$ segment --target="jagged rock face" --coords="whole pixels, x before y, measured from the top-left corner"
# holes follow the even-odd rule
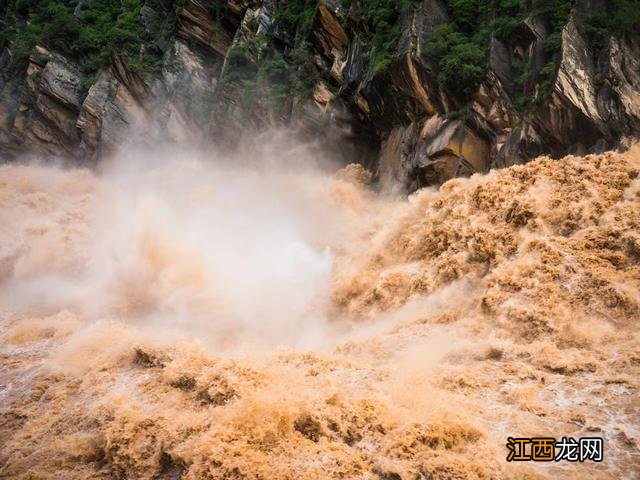
[[[206,126],[211,120],[214,96],[216,88],[218,76],[222,68],[222,60],[217,57],[207,56],[206,52],[193,48],[178,40],[166,55],[162,72],[162,78],[158,83],[156,96],[167,100],[156,106],[156,110],[160,109],[158,116],[159,120],[167,127],[171,138],[193,141],[202,137]]]
[[[321,53],[326,57],[331,59],[332,63],[330,73],[332,78],[338,83],[342,83],[344,79],[342,73],[345,63],[345,59],[349,43],[349,38],[338,20],[326,5],[320,4],[312,33],[314,42]]]
[[[84,76],[79,67],[63,57],[38,46],[31,57],[25,82],[26,91],[19,105],[15,106],[15,118],[10,128],[3,129],[0,139],[2,150],[8,155],[15,153],[39,153],[94,162],[120,146],[124,140],[134,136],[139,140],[150,142],[157,138],[188,142],[201,142],[210,116],[211,98],[222,62],[219,58],[209,58],[177,40],[165,56],[161,79],[148,83],[129,70],[121,58],[115,56],[110,67],[102,71],[88,90],[83,87]],[[3,91],[2,112],[5,126],[9,122],[12,98]]]
[[[600,137],[605,136],[607,140],[611,140],[606,123],[598,107],[595,69],[590,57],[586,43],[576,25],[575,17],[572,17],[562,33],[562,58],[551,97],[543,108],[544,114],[535,119],[535,123],[549,144],[561,146],[569,144],[571,149],[579,153],[583,153],[594,145]]]
[[[446,12],[436,0],[424,0],[410,18],[403,18],[403,31],[396,54],[397,60],[388,72],[378,73],[372,70],[364,53],[365,47],[360,38],[355,37],[347,53],[345,83],[343,87],[352,91],[357,105],[365,118],[371,123],[382,138],[397,126],[407,124],[430,115],[446,113],[456,108],[455,102],[440,89],[432,66],[424,53],[427,49],[426,44],[433,32],[436,25],[447,20]]]
[[[160,73],[143,78],[133,73],[118,56],[98,74],[92,85],[86,85],[86,76],[73,61],[39,46],[32,55],[24,82],[0,77],[0,151],[5,155],[38,152],[95,161],[122,143],[123,138],[132,132],[142,141],[161,137],[189,143],[212,140],[221,143],[248,125],[263,128],[283,122],[343,161],[359,161],[372,169],[385,189],[409,191],[453,178],[524,162],[542,153],[555,156],[601,150],[618,146],[623,137],[640,133],[640,39],[610,37],[606,61],[596,61],[584,34],[584,21],[601,6],[595,2],[578,2],[564,27],[556,74],[549,79],[550,94],[543,98],[536,89],[529,94],[536,99],[533,108],[524,110],[516,99],[517,62],[528,62],[534,77],[545,67],[545,44],[551,34],[540,15],[529,15],[508,39],[491,38],[488,48],[486,76],[470,99],[463,101],[442,87],[428,47],[440,24],[452,21],[440,0],[422,0],[399,18],[400,36],[391,54],[392,66],[377,71],[371,56],[371,36],[340,0],[320,0],[305,35],[293,35],[278,23],[277,3],[270,0],[232,0],[216,2],[186,0],[177,18],[175,39],[167,43]],[[306,94],[289,95],[286,107],[276,115],[259,102],[248,123],[242,111],[241,91],[230,92],[224,88],[230,50],[258,39],[288,63],[292,71],[299,67],[293,56],[303,50],[320,75]],[[145,4],[139,14],[146,33],[151,34],[155,12]],[[0,70],[5,70],[10,55],[6,49],[0,58]],[[262,51],[253,61],[267,61],[275,56]],[[76,15],[81,17],[88,2],[79,2]],[[218,116],[222,103],[227,116]]]
[[[193,41],[223,56],[226,54],[232,43],[233,39],[233,32],[229,33],[222,25],[221,22],[216,22],[206,3],[199,0],[187,0],[181,13],[178,20],[179,36],[186,41]]]
[[[319,4],[313,31],[313,36],[319,46],[322,53],[327,56],[335,56],[337,52],[343,57],[349,42],[349,39],[341,24],[327,6]]]
[[[496,74],[490,71],[485,80],[480,86],[471,104],[471,109],[477,128],[487,136],[495,135],[497,138],[496,145],[496,151],[500,150],[500,139],[508,135],[511,131],[513,127],[519,120],[520,116],[516,110],[501,81]]]
[[[82,134],[82,145],[85,156],[94,160],[118,147],[122,141],[133,133],[139,140],[152,141],[156,138],[192,143],[202,141],[202,134],[209,119],[212,93],[221,64],[218,58],[209,59],[178,40],[165,56],[162,77],[149,87],[141,78],[129,71],[121,60],[116,57],[111,68],[103,72],[90,89],[81,109],[77,125]]]
[[[83,93],[83,74],[78,67],[64,58],[41,47],[36,47],[29,60],[24,84],[25,92],[22,96],[8,140],[12,149],[19,149],[23,146],[34,152],[56,155],[77,155],[76,148],[79,142],[79,133],[75,125],[76,118],[80,110]]]
[[[488,171],[490,166],[488,162],[490,145],[488,141],[471,128],[461,119],[448,119],[439,115],[430,116],[424,123],[414,123],[407,127],[393,130],[383,147],[380,159],[380,173],[383,187],[391,191],[397,190],[397,185],[404,185],[410,190],[414,190],[424,185],[439,184],[449,179],[459,176],[468,176],[475,173]]]
[[[601,90],[602,95],[598,97],[600,104],[604,103],[600,110],[607,110],[606,99],[611,96],[610,89],[618,95],[620,105],[634,130],[640,130],[640,45],[636,42],[623,42],[611,37],[610,46],[610,62],[605,85]]]
[[[149,117],[142,100],[134,94],[139,86],[139,81],[130,77],[130,74],[115,66],[101,74],[97,82],[91,87],[82,107],[77,124],[82,133],[83,146],[86,154],[90,159],[95,159],[102,153],[106,153],[114,150],[130,131],[146,131],[150,123]]]
[[[513,133],[530,149],[529,153],[519,153],[525,159],[544,153],[559,155],[568,153],[581,154],[616,147],[621,137],[637,133],[638,107],[639,103],[637,47],[611,37],[608,64],[604,72],[598,70],[594,64],[589,47],[578,25],[578,14],[574,11],[562,33],[561,60],[551,95],[535,115],[529,115],[525,120],[526,126]],[[626,49],[624,55],[620,49]]]

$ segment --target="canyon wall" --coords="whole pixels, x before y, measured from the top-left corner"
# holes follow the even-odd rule
[[[491,33],[480,80],[461,93],[456,91],[456,72],[474,65],[453,65],[453,84],[443,82],[443,66],[433,59],[437,41],[448,41],[442,26],[452,21],[452,10],[438,0],[406,1],[407,8],[393,7],[390,19],[366,19],[368,2],[287,2],[235,0],[221,1],[187,0],[176,5],[175,29],[164,43],[160,68],[151,73],[134,71],[117,52],[96,74],[83,71],[82,61],[38,43],[33,49],[23,72],[11,74],[12,44],[7,42],[1,58],[0,151],[5,158],[30,153],[70,157],[81,163],[92,163],[116,148],[127,136],[152,143],[157,137],[191,144],[206,142],[235,146],[239,141],[238,130],[255,131],[284,124],[342,160],[359,162],[372,170],[383,185],[410,191],[455,177],[523,163],[538,155],[584,154],[624,146],[626,138],[639,134],[640,122],[640,40],[637,34],[605,35],[597,46],[588,35],[591,18],[608,5],[602,2],[577,1],[555,32],[536,2],[523,7],[508,36]],[[144,2],[139,14],[142,23],[157,15],[151,2]],[[82,16],[82,1],[73,13]],[[446,44],[446,52],[460,47]]]

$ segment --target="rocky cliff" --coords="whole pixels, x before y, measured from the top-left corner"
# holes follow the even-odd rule
[[[106,35],[100,38],[103,63],[89,63],[95,45],[75,44],[72,39],[86,37],[100,2],[80,1],[58,3],[67,25],[76,26],[64,43],[46,28],[48,20],[36,31],[37,12],[5,2],[1,6],[4,50],[0,59],[0,150],[5,158],[29,152],[75,158],[78,162],[94,162],[132,135],[144,142],[163,137],[178,142],[214,142],[232,147],[238,140],[237,129],[253,131],[284,124],[341,157],[366,164],[386,187],[412,190],[454,177],[520,163],[543,153],[558,156],[617,148],[640,131],[640,42],[637,0],[606,2],[600,0],[505,2],[487,6],[483,1],[405,0],[397,2],[367,0],[353,1],[202,0],[133,2],[132,10],[113,14],[118,31],[136,24],[130,39]],[[610,22],[624,14],[625,28],[614,29]],[[30,47],[21,64],[17,58],[26,45]],[[34,29],[30,45],[21,35]],[[142,68],[149,57],[154,60],[154,68]]]

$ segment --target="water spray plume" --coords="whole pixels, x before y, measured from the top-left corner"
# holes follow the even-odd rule
[[[116,155],[96,171],[37,163],[0,165],[0,477],[51,479],[336,479],[634,478],[638,476],[640,347],[637,324],[640,308],[640,150],[557,160],[544,159],[415,192],[407,200],[373,192],[367,171],[353,164],[335,174],[303,146],[264,147],[233,158],[167,149]],[[504,443],[513,436],[603,436],[606,462],[507,464]]]

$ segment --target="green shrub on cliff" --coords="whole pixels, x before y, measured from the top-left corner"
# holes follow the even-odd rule
[[[403,30],[403,18],[411,12],[418,4],[418,0],[363,0],[355,4],[359,7],[355,10],[355,17],[360,21],[369,45],[369,51],[372,70],[376,73],[382,73],[389,68],[397,56],[397,46]],[[344,8],[350,8],[350,2],[345,2]]]
[[[214,17],[215,18],[219,18],[225,10],[227,5],[225,0],[203,0],[203,4]],[[185,0],[179,2],[181,7],[183,6]],[[178,13],[181,10],[177,10]]]
[[[489,39],[494,36],[509,46],[514,91],[510,92],[521,109],[528,109],[550,92],[557,69],[561,44],[561,33],[573,4],[571,0],[465,0],[443,0],[450,20],[436,27],[427,44],[426,55],[432,59],[440,85],[463,103],[472,96],[486,75]],[[175,34],[176,17],[186,0],[9,0],[0,3],[5,23],[0,35],[0,48],[10,46],[13,57],[11,73],[23,72],[34,45],[39,42],[79,62],[89,74],[88,82],[98,70],[108,64],[112,54],[119,53],[133,70],[144,75],[160,71],[163,52]],[[254,65],[234,81],[236,85],[245,85],[250,99],[252,92],[260,92],[259,82],[268,83],[275,99],[286,101],[290,95],[309,95],[320,77],[313,51],[308,42],[317,11],[317,0],[273,0],[271,13],[276,30],[261,58],[264,66]],[[385,74],[398,58],[398,44],[414,10],[424,3],[419,0],[343,0],[338,15],[352,38],[356,34],[365,44],[370,73]],[[584,28],[594,51],[605,52],[610,35],[633,35],[640,31],[640,0],[606,0],[606,10],[594,14]],[[542,20],[549,35],[544,44],[544,59],[534,67],[521,58],[521,34],[522,22],[529,15]],[[203,5],[217,18],[226,7],[226,0],[202,0]],[[234,75],[240,75],[243,69],[239,67]]]
[[[491,34],[502,41],[509,43],[515,33],[526,16],[523,6],[523,0],[500,0],[496,3],[491,26]]]
[[[392,63],[395,56],[396,48],[402,32],[402,15],[408,12],[415,2],[408,0],[364,0],[361,4],[361,15],[369,34],[372,68],[376,73],[385,71]]]
[[[369,47],[369,53],[372,69],[376,73],[382,73],[390,66],[395,56],[396,48],[402,32],[402,16],[417,4],[417,0],[362,0],[356,4],[355,16]],[[280,0],[275,3],[274,18],[275,24],[286,33],[297,49],[299,44],[305,42],[311,30],[317,11],[318,0]],[[346,0],[343,4],[341,11],[348,11],[351,7],[351,0]]]
[[[449,13],[450,21],[437,27],[433,35],[428,42],[428,54],[437,66],[439,82],[443,87],[463,101],[469,98],[476,90],[486,74],[487,52],[490,37],[495,37],[513,48],[520,38],[517,34],[525,18],[532,15],[542,19],[549,33],[544,45],[545,59],[545,67],[538,72],[533,72],[530,65],[519,58],[512,58],[511,62],[515,91],[515,103],[523,110],[531,106],[535,84],[540,86],[536,99],[540,99],[548,94],[556,71],[561,44],[561,32],[567,20],[572,5],[571,0],[538,0],[533,6],[523,0],[446,0],[445,4]],[[638,2],[638,0],[615,0],[622,2]]]
[[[274,22],[285,32],[290,36],[293,41],[304,40],[309,33],[314,21],[317,8],[317,0],[276,0],[273,18]]]
[[[596,12],[590,19],[585,26],[585,31],[590,43],[595,51],[605,51],[608,45],[609,39],[612,35],[621,36],[638,35],[640,32],[640,0],[608,0],[604,11]]]
[[[44,1],[10,0],[6,4],[5,17],[5,28],[0,37],[1,47],[10,46],[13,56],[13,72],[23,72],[29,56],[36,43],[40,43],[62,54],[76,59],[91,75],[107,64],[112,53],[121,54],[132,69],[142,74],[153,72],[159,69],[163,45],[175,30],[175,2],[171,0],[122,0],[117,2],[110,0],[93,0],[82,7],[77,0],[52,0]],[[155,13],[155,24],[152,31],[146,31],[141,19],[140,13],[143,4]]]
[[[37,42],[42,42],[59,51],[70,54],[76,51],[76,42],[80,29],[80,25],[76,17],[72,14],[75,2],[69,1],[56,1],[32,2],[25,0],[15,0],[6,3],[5,12],[5,25],[0,38],[3,48],[11,46],[14,72],[22,71],[26,66],[29,55]]]
[[[443,23],[436,28],[428,43],[429,54],[437,61],[439,83],[449,91],[462,97],[468,97],[473,93],[486,74],[485,60],[486,50],[482,43],[473,41],[468,35],[460,31],[452,23]]]
[[[438,72],[438,79],[441,86],[461,99],[466,99],[471,96],[486,75],[486,61],[489,32],[482,19],[487,18],[489,5],[486,1],[472,0],[447,0],[447,7],[451,21],[438,25],[427,43],[427,53],[435,62]]]
[[[235,45],[229,50],[219,92],[232,102],[217,102],[216,116],[224,118],[231,103],[239,104],[241,114],[250,115],[255,112],[268,110],[278,115],[282,115],[291,98],[294,89],[293,78],[290,67],[285,60],[282,54],[270,46],[268,37],[262,35],[257,35]]]

